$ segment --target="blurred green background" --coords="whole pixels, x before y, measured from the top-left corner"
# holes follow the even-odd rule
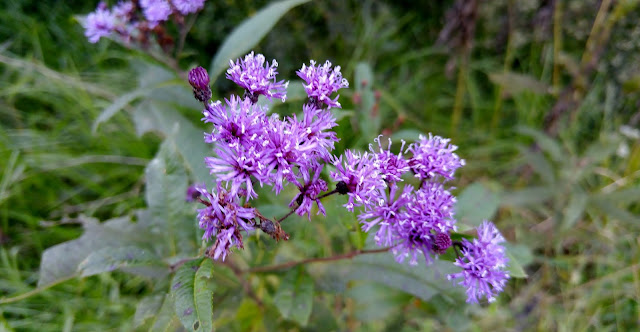
[[[364,149],[380,132],[391,137],[413,139],[420,132],[450,137],[467,163],[454,184],[461,190],[472,185],[491,200],[479,201],[476,209],[488,209],[507,240],[526,249],[526,279],[512,279],[495,305],[455,306],[437,296],[428,301],[370,283],[352,282],[344,294],[317,297],[309,326],[302,327],[283,321],[271,310],[237,298],[223,313],[231,317],[219,322],[222,330],[306,330],[457,331],[461,330],[630,331],[640,325],[640,128],[640,1],[574,0],[328,1],[303,3],[287,13],[253,50],[279,62],[280,79],[295,79],[295,70],[311,59],[339,64],[352,87],[340,92],[344,110],[337,127],[339,151],[349,146]],[[107,40],[90,45],[74,16],[95,10],[94,2],[4,0],[0,13],[0,331],[132,331],[138,301],[158,289],[146,278],[117,272],[72,279],[41,291],[36,287],[41,256],[46,248],[81,236],[80,216],[108,220],[144,207],[145,167],[161,146],[163,135],[140,129],[132,119],[135,101],[95,128],[96,119],[120,97],[135,88],[140,79],[139,61],[152,62],[147,56]],[[207,66],[233,28],[271,2],[242,0],[238,1],[208,1],[187,38],[185,51],[177,61],[184,71],[196,65]],[[310,244],[304,253],[340,253],[350,246],[333,239],[334,234],[356,231],[345,226],[334,227],[317,218],[310,224],[292,223],[289,233],[327,238]],[[251,242],[248,252],[273,251],[279,246],[298,251],[264,237]],[[249,279],[258,296],[268,298],[274,283],[267,277]],[[197,103],[194,107],[176,106],[180,113],[204,131]],[[224,97],[236,90],[220,76],[214,83],[214,98]],[[287,103],[274,109],[284,115],[297,111]],[[376,95],[372,105],[363,99],[365,87]],[[324,241],[331,249],[317,249]]]

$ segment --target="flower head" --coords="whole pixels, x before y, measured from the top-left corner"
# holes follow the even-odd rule
[[[457,146],[449,144],[450,140],[429,134],[428,138],[421,134],[418,141],[410,145],[409,150],[413,155],[409,162],[409,164],[416,176],[424,180],[432,178],[439,175],[447,179],[452,179],[457,168],[464,166],[465,161],[459,158],[455,151]]]
[[[218,180],[226,182],[231,185],[229,193],[235,196],[241,195],[251,199],[256,198],[257,194],[254,189],[252,176],[262,182],[266,179],[264,171],[264,161],[260,152],[256,150],[256,146],[233,145],[235,146],[221,145],[216,149],[217,157],[205,157],[205,163],[210,169],[210,174],[217,174]]]
[[[505,241],[503,237],[497,229],[494,224],[488,221],[484,221],[477,229],[478,237],[471,242],[466,239],[463,240],[462,256],[457,259],[454,264],[462,269],[463,271],[446,276],[450,280],[461,278],[462,280],[458,283],[466,288],[467,302],[471,302],[478,303],[483,296],[490,302],[494,302],[496,295],[503,291],[505,285],[510,276],[506,268],[508,261],[504,247],[500,244]]]
[[[411,195],[406,205],[405,215],[397,224],[398,246],[393,249],[397,259],[400,263],[408,256],[410,264],[417,264],[417,258],[421,253],[428,265],[433,261],[432,255],[447,249],[438,247],[444,243],[438,237],[440,233],[448,234],[456,229],[453,208],[457,199],[440,183],[428,182]]]
[[[284,102],[286,98],[286,91],[289,82],[280,81],[276,83],[276,78],[278,64],[274,59],[270,66],[268,62],[265,63],[265,57],[261,54],[254,55],[254,52],[251,52],[242,59],[238,59],[235,63],[230,59],[230,67],[225,74],[227,78],[245,89],[249,98],[251,99],[253,103],[257,102],[258,96],[263,94],[270,101],[274,98],[280,98]]]
[[[116,17],[106,6],[102,1],[96,10],[88,15],[84,24],[85,31],[85,35],[91,43],[97,43],[101,37],[109,36],[114,29],[116,21]]]
[[[406,218],[405,208],[410,199],[410,196],[413,190],[412,186],[405,186],[401,192],[397,184],[391,184],[389,193],[384,189],[378,189],[377,202],[373,201],[369,204],[365,205],[365,210],[357,217],[362,225],[362,231],[369,232],[375,225],[379,226],[378,230],[375,235],[375,239],[378,246],[391,246],[395,245],[398,239],[398,232],[397,228],[400,222]]]
[[[236,196],[232,195],[219,185],[215,191],[208,192],[204,185],[195,189],[207,200],[204,200],[206,207],[198,210],[198,215],[199,227],[204,230],[203,240],[209,240],[212,236],[216,235],[216,242],[208,252],[208,256],[217,259],[221,257],[223,261],[231,248],[232,247],[243,248],[243,242],[240,230],[249,231],[254,229],[254,224],[255,212],[253,208],[242,207],[239,203]]]
[[[362,153],[346,150],[344,154],[339,157],[333,157],[332,164],[336,167],[336,171],[331,171],[331,176],[334,180],[339,181],[338,186],[343,188],[338,188],[349,196],[348,203],[344,205],[349,211],[353,211],[353,207],[367,204],[379,194],[378,189],[386,188],[386,184],[380,175],[374,157],[366,152]]]
[[[330,111],[328,110],[318,108],[313,104],[309,103],[304,105],[303,106],[303,116],[298,125],[306,130],[308,140],[315,143],[316,147],[313,152],[321,159],[325,161],[329,160],[331,156],[331,152],[335,146],[335,142],[339,141],[335,132],[330,129],[337,126],[335,119]],[[298,121],[296,116],[294,115],[293,121]]]
[[[340,65],[333,68],[331,62],[327,61],[321,67],[320,65],[316,66],[316,62],[312,59],[309,66],[303,65],[301,69],[295,73],[307,83],[303,85],[308,96],[319,103],[323,103],[329,108],[333,107],[340,108],[341,104],[337,101],[339,97],[338,95],[333,99],[331,99],[331,94],[338,91],[339,89],[348,87],[349,84],[347,80],[342,77]]]
[[[167,0],[141,0],[140,4],[143,9],[144,16],[150,23],[150,27],[155,27],[159,22],[164,21],[168,19],[172,12],[171,6]]]
[[[202,9],[206,0],[171,0],[172,3],[177,10],[183,15],[187,15],[191,13],[195,13]]]
[[[319,198],[318,198],[320,194],[328,189],[327,183],[319,177],[322,171],[322,166],[319,164],[315,164],[311,169],[314,173],[313,177],[310,176],[309,169],[300,170],[302,182],[294,182],[300,191],[288,205],[292,208],[297,207],[295,211],[298,215],[303,216],[307,214],[310,221],[313,202],[315,202],[318,207],[318,214],[326,215],[326,212]]]
[[[380,136],[373,141],[378,143],[379,150],[376,152],[371,144],[370,146],[370,150],[374,155],[378,162],[379,168],[383,179],[388,182],[394,182],[401,181],[401,176],[405,173],[410,170],[409,163],[403,158],[403,150],[405,145],[405,141],[402,141],[402,145],[400,151],[397,155],[390,151],[392,143],[391,139],[389,137],[389,143],[387,149],[383,148],[381,143]]]
[[[231,146],[242,145],[246,148],[263,144],[262,136],[267,120],[265,111],[261,106],[252,104],[248,98],[242,99],[232,95],[230,99],[226,99],[224,104],[219,101],[211,104],[207,104],[203,113],[204,117],[202,120],[206,123],[212,123],[214,127],[214,131],[210,134],[205,134],[205,142],[209,143],[220,142]]]

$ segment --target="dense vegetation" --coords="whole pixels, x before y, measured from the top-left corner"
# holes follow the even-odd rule
[[[640,0],[478,1],[329,1],[303,3],[287,12],[253,50],[278,60],[282,79],[296,79],[294,72],[311,59],[339,64],[352,87],[341,91],[337,151],[353,147],[365,150],[379,132],[396,139],[413,139],[421,132],[451,137],[468,164],[459,170],[455,192],[465,204],[458,213],[471,224],[484,217],[493,220],[511,244],[509,249],[523,266],[528,278],[514,278],[494,305],[462,305],[465,299],[445,282],[436,293],[418,276],[415,288],[409,291],[369,276],[390,267],[407,272],[381,258],[354,262],[372,264],[372,270],[347,273],[348,261],[262,271],[250,268],[315,257],[326,257],[363,248],[366,242],[353,217],[343,215],[341,198],[326,201],[329,218],[294,218],[285,226],[294,239],[277,243],[266,236],[250,236],[243,252],[235,251],[234,261],[243,271],[221,268],[208,277],[214,296],[213,324],[221,330],[493,330],[631,330],[640,323],[640,237],[640,115],[638,108],[640,85]],[[95,10],[95,2],[7,0],[0,11],[0,170],[0,330],[74,331],[145,330],[162,320],[142,311],[140,304],[161,303],[169,285],[165,279],[116,271],[83,278],[74,276],[43,284],[39,270],[45,249],[76,238],[99,222],[130,215],[138,219],[149,205],[149,179],[157,175],[149,164],[152,159],[164,161],[174,178],[193,179],[193,170],[171,164],[185,141],[210,128],[200,122],[201,106],[191,98],[188,83],[175,74],[200,64],[207,69],[233,28],[271,2],[267,1],[209,1],[196,19],[177,62],[171,64],[106,39],[90,45],[76,16]],[[311,298],[314,310],[308,315],[283,315],[281,288],[302,279],[320,294]],[[168,217],[185,221],[180,227],[196,232],[195,206],[184,203],[184,190],[167,194]],[[275,216],[286,213],[290,195],[260,201],[261,206]],[[224,98],[236,88],[220,75],[213,83],[214,99]],[[185,137],[175,134],[174,121],[193,129],[196,135]],[[280,114],[291,114],[300,108],[289,103],[273,106]],[[172,249],[174,253],[199,247],[195,241]],[[168,317],[166,324],[179,329],[180,323]]]

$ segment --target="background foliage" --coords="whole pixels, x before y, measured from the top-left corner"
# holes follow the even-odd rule
[[[7,0],[0,10],[0,127],[0,314],[0,328],[6,330],[72,331],[173,329],[272,330],[536,330],[629,330],[640,323],[639,241],[640,213],[640,140],[638,102],[640,75],[639,1],[472,1],[413,2],[347,1],[317,1],[298,5],[286,13],[253,49],[279,61],[281,77],[292,79],[303,61],[328,59],[341,66],[352,87],[342,93],[338,150],[353,146],[363,149],[380,131],[395,138],[413,139],[422,131],[451,137],[467,162],[457,181],[460,222],[471,226],[491,217],[512,244],[509,251],[523,264],[527,279],[512,279],[506,292],[491,306],[461,306],[461,292],[432,274],[446,274],[446,263],[436,269],[412,268],[394,263],[391,255],[365,255],[343,262],[304,264],[288,268],[260,270],[264,266],[349,252],[369,245],[351,215],[342,213],[339,198],[326,201],[329,218],[287,220],[285,227],[294,239],[279,243],[260,235],[248,239],[245,251],[233,253],[233,265],[219,266],[196,258],[200,245],[192,206],[184,202],[184,190],[191,181],[208,176],[199,156],[209,153],[202,140],[199,108],[185,82],[164,64],[109,41],[89,45],[74,15],[93,11],[95,3]],[[266,1],[210,1],[198,18],[177,65],[185,70],[197,63],[208,68],[235,27],[270,4]],[[262,195],[260,210],[276,217],[285,213],[292,190],[275,199]],[[214,99],[236,91],[231,83],[219,77],[214,84]],[[273,110],[286,115],[299,109],[293,90],[288,104],[274,106]],[[189,289],[213,291],[213,298],[200,296],[206,291],[184,292]]]

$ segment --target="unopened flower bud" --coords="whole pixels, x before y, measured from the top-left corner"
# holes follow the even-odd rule
[[[188,75],[188,79],[190,84],[193,88],[194,97],[199,101],[205,103],[212,97],[212,92],[209,86],[209,77],[207,72],[204,68],[200,67],[196,67],[190,71]]]

